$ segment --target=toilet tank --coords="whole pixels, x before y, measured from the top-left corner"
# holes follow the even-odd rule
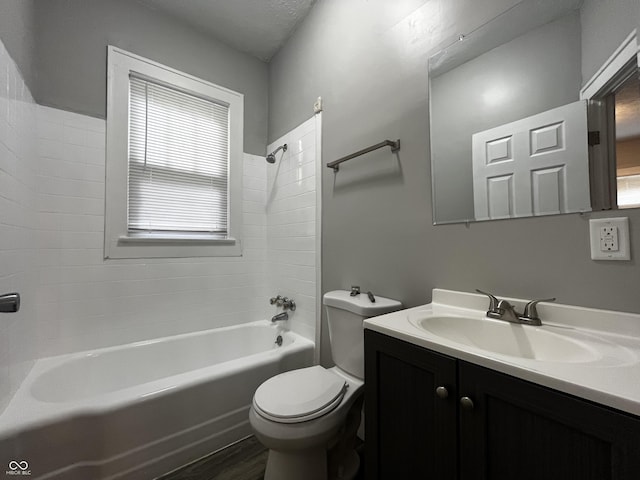
[[[402,305],[399,301],[377,296],[375,298],[375,302],[371,302],[366,293],[362,293],[351,297],[349,291],[338,290],[325,293],[323,300],[326,309],[332,358],[337,367],[358,378],[364,379],[364,344],[363,323],[364,319],[402,309]]]

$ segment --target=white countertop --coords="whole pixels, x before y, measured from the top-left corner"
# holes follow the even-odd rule
[[[542,304],[537,307],[543,323],[541,327],[514,325],[514,328],[536,328],[575,340],[598,353],[597,358],[584,362],[545,361],[499,354],[455,342],[436,335],[417,326],[413,319],[425,316],[450,315],[485,320],[488,298],[482,295],[434,289],[433,303],[367,319],[364,323],[365,328],[441,353],[617,409],[640,416],[640,314],[591,309],[559,304]],[[506,298],[521,311],[525,301],[520,299]]]

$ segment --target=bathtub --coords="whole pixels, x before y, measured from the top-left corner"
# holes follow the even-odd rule
[[[6,474],[23,474],[18,470],[27,465],[32,479],[138,479],[149,480],[249,435],[248,413],[254,391],[266,379],[280,372],[312,365],[314,343],[291,332],[283,332],[266,320],[241,325],[38,360],[0,417],[0,471],[9,467]],[[279,332],[283,338],[282,347],[274,343]]]

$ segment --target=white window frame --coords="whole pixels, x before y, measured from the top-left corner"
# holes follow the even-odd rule
[[[105,237],[104,258],[157,258],[219,256],[241,256],[242,217],[243,129],[244,96],[241,94],[109,45],[108,52],[107,106]],[[192,92],[198,96],[212,99],[229,105],[229,124],[228,213],[227,238],[219,238],[180,233],[129,235],[127,218],[128,176],[129,77],[132,72],[178,88],[186,92]]]

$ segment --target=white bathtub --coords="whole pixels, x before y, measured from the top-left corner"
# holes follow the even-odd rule
[[[314,346],[312,342],[291,332],[284,333],[282,347],[275,345],[278,328],[265,321],[241,325],[38,360],[10,403],[0,417],[0,471],[11,462],[28,462],[31,478],[54,479],[150,479],[249,435],[248,412],[255,389],[266,379],[280,372],[311,365]]]

